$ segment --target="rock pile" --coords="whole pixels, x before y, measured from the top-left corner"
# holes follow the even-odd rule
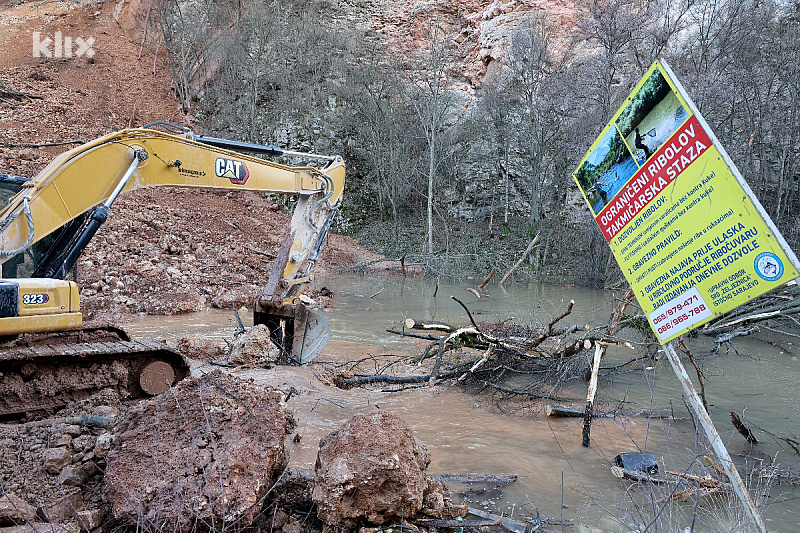
[[[113,437],[109,430],[119,412],[119,398],[113,391],[105,391],[90,399],[76,404],[62,412],[60,417],[12,425],[6,423],[0,426],[0,526],[24,526],[41,531],[92,531],[100,526],[103,518],[102,503],[99,494],[103,479],[104,458]]]

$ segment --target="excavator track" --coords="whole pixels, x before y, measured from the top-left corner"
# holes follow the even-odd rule
[[[0,348],[0,418],[7,418],[38,411],[51,411],[111,387],[123,397],[134,398],[151,396],[160,393],[189,374],[189,365],[182,356],[161,342],[140,342],[129,339],[124,335],[102,339],[93,338],[87,342],[71,342],[72,339],[50,334],[45,338],[29,338],[17,341],[13,345]]]

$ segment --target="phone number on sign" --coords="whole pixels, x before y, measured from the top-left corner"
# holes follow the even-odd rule
[[[680,331],[690,328],[713,314],[708,306],[695,287],[675,298],[649,314],[653,327],[661,340],[668,338]]]
[[[708,310],[704,303],[700,305],[672,318],[671,320],[658,327],[658,333],[661,334],[667,332],[674,327],[688,320],[692,317]]]
[[[689,306],[697,305],[700,299],[698,295],[693,295],[683,301],[673,305],[664,312],[661,313],[657,316],[652,318],[654,325],[657,325],[665,320],[669,317],[671,317],[684,309],[691,307]],[[706,310],[706,307],[704,303],[700,303],[698,313]],[[695,311],[693,308],[691,311]],[[682,322],[685,318],[681,320]],[[675,322],[676,324],[680,322]]]

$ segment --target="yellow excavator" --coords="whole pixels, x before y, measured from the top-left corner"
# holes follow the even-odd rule
[[[341,202],[346,168],[340,157],[288,151],[281,148],[196,135],[190,129],[156,121],[141,128],[123,130],[91,141],[58,156],[33,179],[0,174],[0,189],[9,199],[0,213],[0,261],[3,275],[0,284],[0,387],[0,417],[60,406],[109,386],[131,396],[157,395],[188,374],[187,361],[162,343],[132,341],[118,328],[83,329],[78,286],[67,279],[80,255],[107,218],[119,194],[144,187],[167,186],[266,192],[299,196],[289,226],[262,294],[254,301],[254,324],[266,324],[272,339],[288,361],[303,365],[315,357],[329,340],[326,320],[307,308],[300,295],[313,279],[311,272]],[[293,157],[319,161],[315,166],[286,166],[248,154]]]

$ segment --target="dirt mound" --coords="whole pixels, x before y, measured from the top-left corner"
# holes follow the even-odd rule
[[[262,499],[289,462],[284,447],[284,439],[293,426],[293,420],[286,410],[280,392],[263,388],[216,371],[197,379],[184,380],[170,392],[138,404],[127,412],[118,429],[118,436],[107,455],[105,493],[117,518],[125,524],[159,524],[172,531],[191,531],[197,528],[249,527],[259,511]]]
[[[109,132],[157,120],[166,120],[189,126],[192,119],[183,115],[174,97],[164,49],[142,46],[146,30],[150,39],[155,37],[152,29],[145,30],[148,17],[148,6],[140,0],[122,0],[110,3],[83,0],[78,2],[20,2],[10,7],[4,7],[0,19],[3,29],[0,33],[0,82],[9,89],[27,96],[0,99],[0,172],[33,177],[52,157],[75,145],[45,146],[26,146],[27,143],[57,143],[79,139],[88,140]],[[88,53],[64,58],[63,45],[65,37],[73,41],[94,39],[91,58]],[[51,39],[50,57],[34,57],[35,32],[40,40]],[[61,57],[57,57],[55,41],[58,36],[62,46]]]

